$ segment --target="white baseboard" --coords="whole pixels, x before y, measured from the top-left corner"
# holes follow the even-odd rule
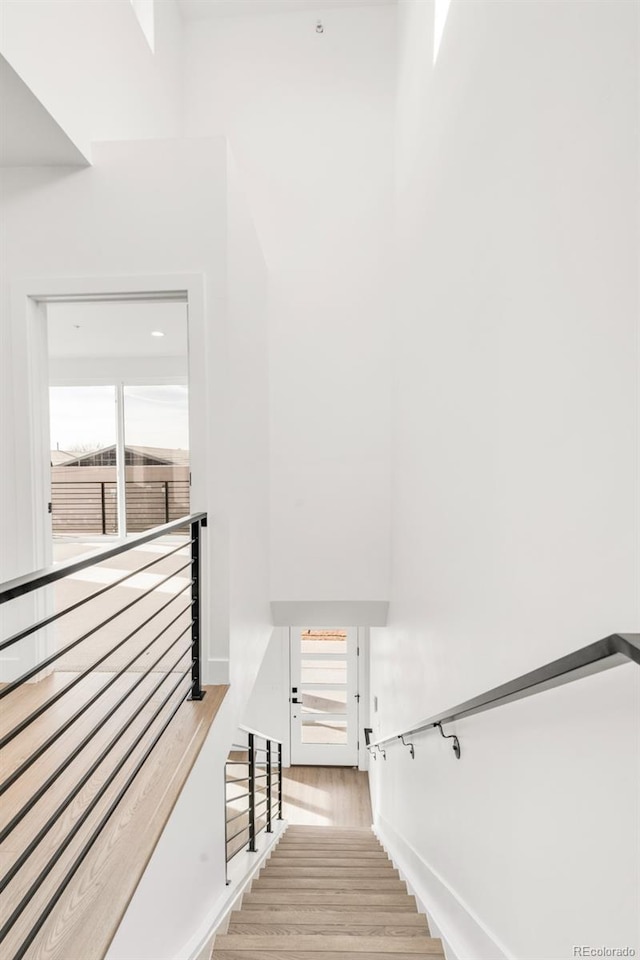
[[[447,960],[513,960],[512,956],[493,934],[446,882],[383,817],[377,814],[374,831],[394,862],[418,902],[418,908],[427,915],[432,935],[442,939]]]
[[[208,658],[206,662],[206,672],[203,678],[203,683],[209,685],[225,685],[229,684],[229,660],[226,658]]]
[[[255,854],[243,851],[229,863],[228,875],[229,884],[223,893],[214,904],[200,927],[181,951],[180,957],[184,960],[197,960],[201,955],[229,914],[235,908],[236,904],[245,892],[285,831],[288,825],[287,821],[276,821],[273,834],[269,835],[263,832],[258,839],[259,848]]]

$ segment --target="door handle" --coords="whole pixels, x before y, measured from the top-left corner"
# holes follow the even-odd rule
[[[290,701],[294,704],[300,704],[301,702],[299,699],[295,698],[294,698]]]

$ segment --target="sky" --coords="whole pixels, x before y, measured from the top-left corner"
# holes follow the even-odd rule
[[[116,440],[116,420],[115,387],[111,386],[50,387],[50,426],[51,448],[67,451],[94,449],[114,444]],[[134,445],[188,449],[188,387],[183,385],[125,386],[125,442]]]

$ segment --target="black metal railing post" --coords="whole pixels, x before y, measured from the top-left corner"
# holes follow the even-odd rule
[[[278,744],[278,820],[283,820],[282,803],[282,744],[280,741]]]
[[[165,522],[169,523],[169,481],[164,480],[164,496],[165,518]]]
[[[228,864],[229,860],[228,853],[228,846],[229,842],[228,835],[228,824],[227,820],[228,812],[227,786],[228,774],[228,765],[225,763],[223,771],[224,784],[223,793],[225,799],[224,810],[224,825],[225,847],[225,885],[229,886],[230,882],[228,875]]]
[[[105,485],[104,481],[100,483],[101,491],[101,510],[102,532],[103,535],[106,535],[106,514],[105,491]]]
[[[192,686],[189,699],[198,701],[203,699],[204,693],[201,687],[201,610],[200,593],[201,565],[200,561],[201,553],[200,547],[201,527],[205,525],[206,521],[197,521],[191,524],[192,541],[191,546],[192,595]]]
[[[256,833],[255,810],[256,775],[255,768],[255,738],[253,733],[248,734],[248,759],[249,763],[248,788],[249,795],[248,799],[249,811],[249,844],[248,849],[251,853],[256,851]]]
[[[266,833],[272,833],[272,811],[271,807],[272,801],[272,741],[267,739],[267,757],[266,761],[267,781],[267,794],[266,817]]]

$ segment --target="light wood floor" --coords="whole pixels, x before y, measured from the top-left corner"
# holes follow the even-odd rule
[[[132,634],[131,638],[94,669],[107,672],[120,670],[183,611],[180,617],[168,630],[168,635],[175,636],[190,623],[190,595],[188,587],[189,568],[181,570],[189,561],[189,548],[185,547],[176,554],[166,557],[138,550],[133,550],[101,563],[89,571],[99,576],[95,583],[70,577],[57,582],[54,593],[56,611],[65,610],[81,600],[92,597],[106,585],[109,576],[118,570],[118,579],[131,571],[141,571],[137,576],[89,600],[80,607],[57,620],[53,627],[56,649],[62,649],[71,641],[97,627],[95,633],[62,656],[56,663],[57,671],[80,671],[99,660],[127,635]],[[145,671],[152,654],[143,654],[128,670]],[[171,578],[144,597],[152,582],[170,577],[175,572],[176,578]],[[102,626],[115,609],[124,610],[114,620]],[[156,561],[146,570],[140,570],[152,560]]]
[[[283,816],[289,823],[299,825],[368,828],[373,824],[367,773],[348,767],[293,766],[283,770]]]
[[[228,688],[208,686],[203,702],[184,702],[72,879],[25,955],[30,960],[101,960],[107,949]],[[1,894],[0,920],[4,923],[64,839],[68,837],[125,751],[135,740],[178,678],[171,673],[162,688],[152,698],[111,753],[101,764]],[[0,846],[0,873],[3,877],[55,810],[161,677],[154,673],[145,679],[115,715],[86,747]],[[179,694],[172,697],[115,778],[1,944],[0,957],[13,957],[35,921],[134,769],[146,749],[178,700]],[[122,677],[43,756],[10,787],[0,801],[0,828],[4,827],[131,685],[140,678],[135,674]],[[103,673],[90,675],[5,748],[0,777],[4,781],[20,763],[111,677]],[[3,703],[0,718],[5,731],[72,679],[73,673],[58,673],[17,690]]]

